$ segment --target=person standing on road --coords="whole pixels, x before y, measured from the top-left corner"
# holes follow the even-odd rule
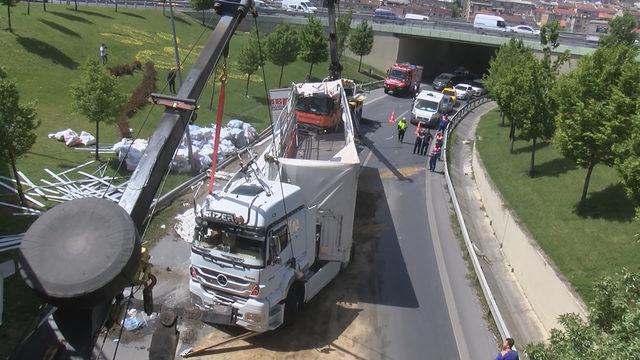
[[[177,93],[176,92],[175,83],[176,73],[175,69],[172,68],[167,75],[167,80],[169,87],[170,92],[173,94]]]
[[[511,338],[506,338],[502,346],[502,350],[497,354],[495,360],[519,360],[519,356],[517,351],[512,349],[515,344],[514,340]]]
[[[413,150],[413,154],[417,153],[415,152],[417,151],[420,155],[423,144],[423,143],[425,139],[425,134],[423,130],[420,130],[416,135],[416,137]]]
[[[102,43],[99,49],[99,51],[101,62],[103,65],[106,64],[108,60],[107,47],[104,43]]]
[[[424,130],[425,134],[425,137],[423,141],[420,153],[422,156],[426,156],[428,152],[429,146],[432,139],[432,136],[429,130]]]
[[[400,143],[403,143],[404,135],[406,131],[407,125],[406,119],[403,116],[399,121],[397,126],[398,132],[398,139]]]
[[[435,135],[436,145],[438,146],[442,146],[444,141],[443,134],[441,132],[437,132],[436,137]]]
[[[440,146],[436,144],[433,149],[429,163],[429,170],[434,173],[436,166],[437,162],[440,157],[441,151],[441,146]]]
[[[449,123],[449,120],[447,115],[446,114],[442,116],[439,122],[439,126],[438,131],[443,132],[445,131]]]

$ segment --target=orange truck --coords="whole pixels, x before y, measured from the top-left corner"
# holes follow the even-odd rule
[[[415,65],[408,63],[397,63],[390,68],[387,72],[387,76],[384,81],[384,89],[385,93],[391,93],[395,94],[403,92],[407,92],[411,94],[417,94],[419,90],[423,71],[423,66]]]

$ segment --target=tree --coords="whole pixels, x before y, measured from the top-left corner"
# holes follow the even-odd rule
[[[597,49],[593,54],[584,56],[580,61],[577,69],[559,79],[554,89],[554,96],[558,105],[558,112],[555,119],[557,128],[555,141],[562,154],[587,170],[579,206],[584,206],[593,169],[598,164],[613,165],[616,160],[616,149],[629,141],[634,118],[637,114],[637,88],[640,81],[640,73],[637,69],[638,64],[635,59],[637,52],[634,46],[613,45]]]
[[[603,37],[600,42],[600,46],[608,46],[621,44],[626,45],[634,45],[634,44],[638,37],[637,33],[634,31],[637,25],[635,16],[627,10],[625,10],[622,15],[614,17],[609,22],[608,34]]]
[[[282,87],[282,79],[284,66],[296,61],[299,50],[299,40],[297,32],[293,28],[286,24],[279,24],[274,31],[267,36],[265,47],[268,60],[274,64],[281,67],[278,87]]]
[[[0,0],[0,4],[5,5],[6,5],[7,9],[8,23],[8,28],[9,32],[12,32],[11,15],[11,13],[10,8],[17,5],[16,4],[20,1],[18,0]]]
[[[359,62],[358,73],[361,69],[362,57],[369,54],[372,50],[374,38],[373,31],[372,27],[368,24],[367,20],[363,20],[353,31],[350,37],[349,42],[349,48],[352,52],[360,57]]]
[[[36,140],[36,135],[34,131],[40,124],[36,119],[36,113],[34,104],[21,105],[19,102],[19,93],[15,82],[8,79],[5,71],[0,68],[0,107],[0,158],[9,162],[11,166],[21,204],[27,206],[26,199],[22,187],[16,164],[16,159],[28,152]]]
[[[195,10],[197,11],[201,11],[202,13],[202,25],[205,26],[205,10],[211,9],[213,6],[213,1],[211,0],[190,0],[191,7]]]
[[[328,42],[325,36],[324,29],[320,21],[311,15],[308,20],[308,24],[304,27],[300,33],[300,47],[299,56],[304,61],[310,63],[310,67],[308,75],[310,79],[314,63],[315,64],[321,62],[326,61],[328,56]]]
[[[458,18],[462,16],[462,8],[460,0],[456,0],[452,3],[451,7],[452,13],[452,18]]]
[[[99,160],[98,148],[99,136],[99,126],[100,122],[113,122],[123,107],[125,102],[125,97],[119,91],[116,78],[108,75],[95,59],[88,59],[86,63],[81,67],[81,78],[79,82],[72,86],[71,92],[73,100],[72,106],[75,111],[87,117],[91,122],[95,122],[96,126],[96,148],[95,159]]]
[[[353,12],[350,8],[347,13],[341,15],[337,20],[336,26],[337,40],[337,47],[339,58],[340,60],[344,52],[348,45],[349,37],[351,30],[352,16]]]
[[[255,73],[261,66],[264,66],[264,62],[261,56],[256,38],[253,37],[253,32],[246,45],[241,51],[238,59],[238,63],[239,69],[242,73],[247,74],[246,86],[245,91],[245,96],[248,96],[248,91],[250,79],[251,75]]]
[[[492,58],[489,65],[488,74],[485,78],[485,83],[488,93],[498,104],[504,117],[508,117],[510,124],[509,138],[510,140],[510,151],[513,152],[513,148],[516,130],[520,126],[519,121],[519,112],[516,108],[516,103],[522,95],[524,88],[517,83],[525,76],[521,74],[525,69],[521,64],[528,62],[532,57],[532,52],[531,48],[525,46],[521,40],[512,38],[508,43],[502,45],[494,58]]]
[[[540,33],[540,41],[543,51],[543,57],[540,61],[534,57],[532,52],[527,52],[520,60],[524,71],[515,72],[524,76],[515,82],[524,93],[512,100],[515,104],[515,111],[520,119],[520,137],[525,140],[532,141],[532,147],[529,174],[532,178],[534,173],[537,139],[549,139],[554,133],[554,120],[556,108],[550,92],[559,74],[560,67],[569,57],[569,53],[565,52],[552,61],[552,50],[558,47],[559,23],[555,21],[542,27]]]
[[[595,289],[595,298],[590,305],[590,311],[586,322],[576,314],[564,314],[558,318],[563,330],[552,329],[548,344],[538,344],[528,345],[525,350],[528,357],[532,360],[564,360],[639,359],[640,349],[640,273],[629,272],[625,270],[613,277],[608,277],[596,284]]]

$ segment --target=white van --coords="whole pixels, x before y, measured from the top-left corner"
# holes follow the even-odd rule
[[[313,14],[317,8],[312,6],[310,2],[306,0],[282,0],[281,6],[283,10],[290,12],[297,12],[302,13]]]
[[[474,28],[481,31],[486,30],[506,32],[508,29],[507,25],[504,19],[500,16],[481,14],[476,14],[473,25]]]
[[[415,125],[420,123],[421,127],[432,128],[432,129],[437,128],[441,115],[449,113],[453,107],[450,97],[438,92],[433,91],[423,90],[416,97],[413,104],[411,121],[410,122]]]
[[[429,19],[429,17],[424,15],[415,14],[407,13],[409,14],[405,14],[404,19],[408,21],[428,21]]]

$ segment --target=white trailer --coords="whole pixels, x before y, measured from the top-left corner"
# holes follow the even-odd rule
[[[352,252],[352,238],[358,175],[360,162],[354,141],[354,128],[346,95],[340,80],[330,82],[301,84],[293,87],[289,101],[274,125],[274,140],[260,157],[251,161],[228,182],[222,190],[209,195],[198,211],[196,234],[192,245],[190,290],[193,304],[206,311],[208,321],[231,325],[235,324],[257,332],[272,330],[293,319],[302,304],[309,301],[349,263]],[[302,110],[296,105],[299,98],[315,97],[331,97],[342,110],[342,123],[334,133],[315,132],[298,129],[297,117]]]

